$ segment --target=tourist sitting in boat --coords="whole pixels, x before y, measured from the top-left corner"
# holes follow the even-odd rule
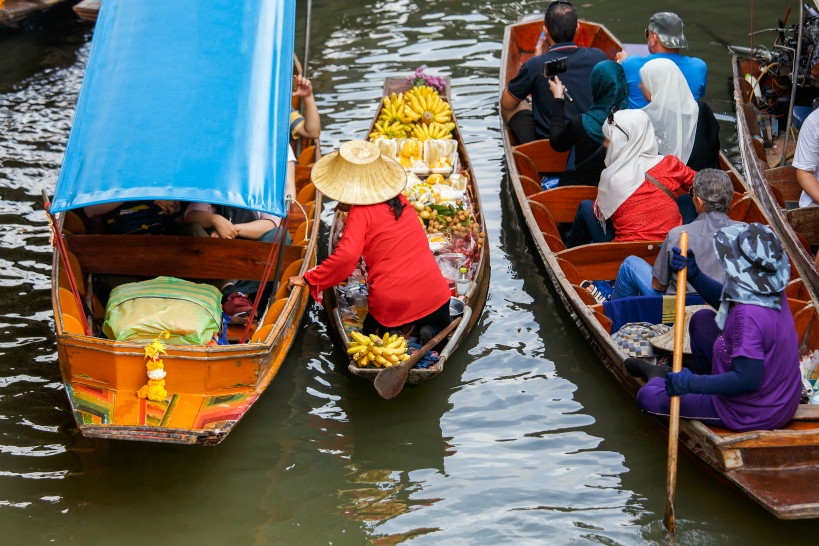
[[[642,109],[651,119],[658,142],[659,153],[663,155],[675,155],[691,168],[697,171],[707,168],[720,168],[719,155],[720,147],[718,122],[709,106],[704,102],[695,100],[689,89],[681,71],[674,63],[667,59],[656,59],[648,62],[640,70],[642,89],[649,104]]]
[[[638,406],[645,412],[668,416],[671,396],[680,396],[680,416],[736,431],[777,429],[786,425],[792,418],[800,401],[802,389],[797,332],[784,290],[790,276],[789,260],[775,234],[765,225],[754,223],[728,226],[716,233],[713,250],[726,269],[725,285],[721,284],[701,272],[693,251],[685,257],[675,248],[671,268],[677,271],[687,266],[689,281],[706,302],[719,311],[701,310],[694,314],[689,327],[692,355],[692,366],[674,374],[668,366],[655,366],[639,359],[626,359],[626,368],[632,375],[649,380],[637,394]]]
[[[323,292],[345,280],[352,274],[363,257],[367,269],[368,297],[368,312],[363,329],[365,333],[384,333],[413,323],[417,326],[421,343],[425,343],[451,322],[449,310],[450,292],[449,284],[443,276],[429,247],[427,236],[412,207],[401,193],[406,184],[406,171],[394,160],[382,155],[374,144],[363,141],[349,141],[336,152],[323,157],[313,168],[312,179],[317,189],[329,198],[350,206],[342,237],[332,254],[319,265],[301,276],[290,277],[290,287],[308,285],[314,300],[321,302]]]
[[[803,191],[799,200],[799,207],[810,207],[819,206],[819,110],[814,110],[805,120],[800,129],[792,166],[796,169],[796,179]]]
[[[669,294],[676,294],[676,273],[670,269],[673,248],[679,245],[680,233],[683,229],[688,232],[689,247],[699,258],[698,267],[703,273],[719,282],[723,282],[725,277],[725,268],[712,251],[714,235],[724,227],[739,223],[730,219],[727,214],[732,202],[733,194],[733,185],[728,175],[723,171],[715,169],[704,169],[695,176],[691,191],[694,206],[698,215],[695,221],[687,225],[673,228],[668,234],[652,267],[649,263],[637,256],[628,256],[619,269],[613,292],[612,299]],[[688,293],[696,292],[689,282]]]
[[[282,219],[274,215],[240,208],[198,202],[188,204],[184,217],[187,235],[227,239],[245,239],[271,243],[279,241]],[[235,322],[246,322],[253,305],[252,296],[258,292],[260,284],[258,280],[221,280],[215,282],[223,296],[223,311]],[[287,195],[292,197],[295,193],[295,158],[292,148],[288,146],[288,163],[286,191]],[[290,238],[286,231],[281,240],[282,244],[290,244]]]
[[[290,125],[291,137],[294,139],[300,138],[315,139],[319,138],[321,129],[320,117],[318,111],[312,87],[311,81],[300,75],[295,75],[294,80],[296,87],[293,95],[301,98],[303,106],[303,114],[297,111],[291,111]]]
[[[180,210],[181,206],[179,201],[162,200],[149,201],[112,202],[84,207],[83,211],[86,217],[93,221],[98,220],[102,221],[101,229],[104,233],[113,235],[130,234],[176,234],[180,228],[181,220]]]
[[[696,172],[684,165],[677,157],[670,155],[664,157],[658,154],[657,143],[650,119],[643,110],[624,110],[611,113],[603,126],[604,144],[607,148],[605,160],[606,167],[601,174],[597,201],[584,200],[578,208],[568,239],[568,248],[594,242],[664,240],[670,230],[683,224],[675,194],[689,191]]]
[[[648,48],[650,54],[646,56],[627,56],[626,52],[621,52],[617,54],[616,58],[624,68],[629,89],[629,109],[644,108],[648,103],[640,87],[641,78],[640,71],[645,64],[653,59],[661,58],[670,60],[680,69],[695,100],[699,100],[705,95],[707,79],[707,64],[699,58],[681,55],[680,49],[689,47],[683,32],[683,22],[680,17],[673,13],[667,12],[655,13],[650,19],[648,26],[645,30]]]
[[[544,38],[548,51],[538,53],[522,65],[517,76],[510,81],[501,98],[501,113],[518,144],[549,138],[554,98],[550,89],[549,82],[544,76],[544,66],[547,62],[562,58],[568,59],[568,69],[561,78],[573,99],[565,108],[565,115],[569,117],[586,112],[592,105],[590,79],[592,70],[597,63],[607,59],[600,49],[579,47],[572,41],[579,26],[576,10],[568,1],[552,1],[546,9],[544,31]],[[530,94],[532,102],[531,106],[526,99]]]
[[[561,176],[558,186],[573,185],[598,186],[600,174],[605,167],[605,152],[602,127],[612,109],[625,109],[627,105],[627,85],[622,67],[613,61],[602,61],[595,66],[591,74],[591,88],[593,103],[588,111],[568,118],[564,115],[565,105],[563,85],[558,76],[548,83],[555,98],[552,109],[550,136],[550,144],[557,152],[566,152],[574,148],[576,152],[575,162],[575,170],[568,171]]]

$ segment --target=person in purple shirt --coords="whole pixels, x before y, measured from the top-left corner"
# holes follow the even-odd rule
[[[625,72],[629,90],[628,107],[633,109],[645,107],[648,103],[639,86],[641,81],[640,70],[648,61],[658,58],[666,58],[675,63],[683,74],[696,101],[704,97],[706,90],[707,66],[705,62],[699,58],[681,55],[679,49],[689,47],[683,32],[683,22],[676,14],[667,12],[653,14],[645,31],[649,53],[647,56],[627,56],[625,52],[618,53],[616,58],[621,64]]]
[[[790,263],[780,243],[768,226],[754,223],[726,226],[715,234],[714,248],[726,271],[726,282],[723,286],[699,270],[694,254],[689,250],[687,257],[682,256],[679,248],[674,248],[671,266],[676,272],[688,266],[688,279],[705,301],[719,311],[701,310],[692,317],[689,328],[694,374],[687,367],[675,374],[666,366],[654,366],[640,359],[627,359],[625,364],[629,374],[649,380],[637,394],[638,406],[645,412],[668,416],[671,396],[680,396],[680,416],[736,431],[769,430],[783,427],[791,420],[799,404],[802,392],[797,335],[788,303],[783,291],[790,277]]]

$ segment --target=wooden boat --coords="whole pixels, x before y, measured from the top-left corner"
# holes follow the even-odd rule
[[[315,266],[321,196],[309,181],[311,165],[299,165],[296,170],[299,207],[294,205],[286,223],[293,242],[271,254],[271,244],[255,241],[155,235],[92,235],[78,207],[70,207],[56,216],[61,229],[70,271],[56,249],[53,256],[52,295],[59,360],[68,399],[81,433],[90,437],[172,443],[213,445],[223,440],[261,395],[277,373],[295,337],[309,299],[308,290],[299,288],[289,291],[280,281]],[[204,282],[209,279],[261,279],[268,261],[273,272],[271,280],[279,285],[260,309],[260,318],[251,328],[249,343],[238,343],[245,327],[231,326],[227,332],[230,345],[168,345],[165,362],[167,399],[157,402],[139,398],[135,392],[146,383],[145,342],[124,342],[97,337],[104,309],[94,283],[97,275],[173,276]],[[54,202],[83,198],[81,182],[64,189],[64,180],[77,128],[95,120],[97,110],[107,107],[105,93],[95,93],[94,76],[87,75],[79,105]],[[125,3],[120,16],[135,26],[153,27],[145,18],[177,20],[173,2],[162,7],[162,14],[149,13],[136,3]],[[94,55],[103,55],[111,46],[110,37],[98,30],[88,67],[89,74],[100,67]],[[71,290],[72,278],[82,300],[92,312],[92,336],[80,325],[82,312]],[[204,7],[199,15],[201,24],[217,23]],[[289,88],[279,93],[268,93],[272,100],[290,100]],[[130,86],[131,82],[105,82],[107,90]],[[169,59],[181,66],[191,65],[190,60]],[[138,79],[140,66],[127,71]],[[276,64],[275,71],[285,78],[287,73]],[[106,28],[117,27],[118,21],[107,21]],[[152,123],[149,115],[143,114],[145,126]],[[186,102],[196,100],[196,92],[185,98]],[[185,139],[180,137],[177,146],[185,146]],[[123,55],[124,66],[133,61]],[[286,120],[275,127],[290,125]],[[119,191],[114,183],[109,191]],[[146,186],[145,194],[155,190]]]
[[[443,371],[446,362],[467,337],[481,315],[488,294],[489,274],[489,255],[488,244],[484,244],[476,264],[475,275],[470,290],[466,296],[462,321],[449,337],[444,348],[440,352],[440,361],[425,369],[419,368],[410,369],[407,384],[414,385],[437,375]],[[466,191],[471,203],[474,215],[481,226],[481,231],[486,231],[475,175],[453,112],[453,120],[456,124],[452,137],[458,144],[459,168],[468,174],[469,180]],[[340,295],[337,287],[325,292],[324,301],[331,327],[342,347],[346,348],[350,342],[350,337],[343,324],[339,302]],[[410,88],[406,78],[402,77],[386,78],[383,90],[383,96],[404,92]],[[381,369],[373,367],[359,367],[354,360],[350,358],[348,369],[353,375],[373,381]],[[333,249],[339,222],[338,213],[334,219],[330,240],[330,253]],[[446,79],[446,88],[441,94],[442,98],[449,102],[450,81]],[[368,135],[372,130],[380,112],[380,107],[375,116]]]
[[[755,195],[782,236],[782,240],[793,260],[798,262],[801,270],[805,272],[805,281],[814,296],[819,296],[819,274],[816,270],[814,256],[819,243],[819,207],[798,208],[798,202],[802,191],[796,179],[796,169],[791,166],[779,166],[784,142],[785,128],[780,129],[778,137],[766,137],[769,145],[765,144],[761,134],[758,109],[752,101],[753,90],[744,77],[747,73],[759,79],[762,92],[774,85],[779,85],[776,78],[762,73],[759,60],[734,56],[733,61],[733,81],[736,106],[738,139],[748,190]],[[795,138],[789,138],[788,157],[792,157],[796,145]]]
[[[80,19],[90,22],[96,22],[101,4],[101,0],[82,0],[73,7],[74,11]]]
[[[65,4],[73,0],[5,0],[0,7],[0,27],[17,28],[27,20],[40,14],[50,10],[61,4]]]
[[[661,241],[594,244],[565,249],[557,225],[572,222],[580,200],[596,198],[596,188],[573,186],[541,191],[538,181],[540,173],[557,173],[565,166],[566,154],[557,154],[545,140],[518,146],[505,126],[503,136],[513,195],[548,274],[562,302],[604,365],[630,394],[635,395],[643,382],[628,375],[624,367],[625,354],[611,339],[612,320],[603,309],[579,284],[584,280],[614,279],[624,258],[633,254],[653,263],[658,253]],[[688,450],[776,516],[784,519],[813,518],[819,516],[819,491],[812,485],[819,477],[819,413],[814,406],[801,405],[792,423],[780,430],[738,433],[705,425],[699,421],[681,420],[679,437]],[[819,314],[816,301],[807,289],[804,275],[795,259],[792,263],[792,280],[786,291],[803,351],[819,348]],[[510,25],[506,29],[500,80],[501,92],[534,50],[543,23],[539,19]],[[577,41],[578,45],[600,47],[611,59],[619,48],[619,43],[604,26],[581,21]],[[768,219],[754,197],[737,191],[729,215],[736,220],[768,223]],[[729,170],[737,189],[742,190],[737,171]]]

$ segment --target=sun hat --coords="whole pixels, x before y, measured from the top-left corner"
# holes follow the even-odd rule
[[[683,32],[683,22],[681,18],[674,13],[668,12],[661,12],[653,15],[650,19],[648,27],[649,31],[656,34],[659,40],[664,47],[671,49],[688,48],[688,43]]]
[[[714,248],[718,258],[725,268],[726,274],[720,308],[715,320],[718,327],[724,328],[731,302],[761,306],[777,310],[781,309],[782,293],[790,278],[790,262],[778,238],[768,226],[757,223],[746,224],[742,223],[721,228],[714,236]]]
[[[360,140],[352,140],[342,145],[339,150],[321,158],[313,167],[311,178],[314,185],[324,195],[339,202],[354,205],[367,205],[381,203],[395,197],[406,187],[407,175],[403,167],[395,160],[382,155],[375,144]]]
[[[683,354],[692,354],[690,340],[689,327],[691,319],[696,312],[705,309],[709,309],[713,310],[713,308],[707,305],[693,305],[685,307],[683,347]],[[670,328],[667,332],[649,339],[653,347],[670,352],[674,351],[674,328]]]

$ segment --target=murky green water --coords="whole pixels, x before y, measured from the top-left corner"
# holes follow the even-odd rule
[[[597,362],[556,299],[518,223],[505,177],[497,108],[498,70],[504,25],[544,7],[537,2],[315,0],[310,67],[325,127],[322,139],[325,150],[367,131],[384,76],[408,73],[422,63],[454,79],[454,106],[475,165],[487,217],[492,254],[491,296],[481,322],[443,375],[388,402],[378,399],[371,385],[348,376],[344,357],[333,349],[321,312],[313,307],[282,371],[254,409],[220,447],[200,448],[87,440],[78,434],[63,392],[52,331],[47,230],[39,199],[41,189],[53,190],[93,30],[64,16],[23,34],[0,34],[0,431],[0,542],[7,544],[71,543],[76,544],[390,544],[410,539],[423,544],[625,544],[665,542],[661,519],[664,502],[665,438],[657,425],[641,413]],[[819,524],[779,522],[687,456],[681,461],[677,507],[680,544],[809,544]],[[732,114],[727,87],[731,59],[720,42],[748,43],[749,2],[607,1],[583,3],[582,16],[604,23],[625,42],[642,40],[647,19],[655,9],[674,9],[685,19],[692,52],[709,62],[708,100],[716,112]],[[785,1],[757,2],[756,28],[772,26],[788,5]],[[724,147],[733,148],[732,129],[723,125]]]

